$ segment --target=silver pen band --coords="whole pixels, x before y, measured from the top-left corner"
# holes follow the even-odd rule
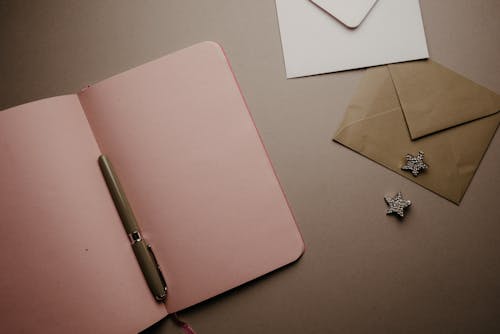
[[[142,240],[142,236],[139,231],[136,230],[128,234],[129,239],[131,243],[132,244],[136,244],[134,243],[138,242]]]

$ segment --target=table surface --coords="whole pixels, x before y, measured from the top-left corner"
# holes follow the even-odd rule
[[[8,1],[0,0],[0,109],[45,97],[69,93],[132,67],[203,40],[216,40],[224,46],[301,229],[307,249],[299,262],[180,313],[200,333],[500,333],[500,134],[495,136],[460,206],[455,205],[365,158],[331,141],[364,70],[286,80],[274,1],[217,0],[121,1]],[[431,58],[495,91],[500,93],[500,0],[421,0],[421,6]],[[415,204],[403,224],[385,213],[384,195],[400,190]],[[179,333],[169,318],[148,329],[146,333]]]

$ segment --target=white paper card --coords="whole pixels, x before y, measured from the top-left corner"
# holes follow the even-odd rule
[[[399,62],[428,58],[428,52],[420,9],[419,0],[378,0],[363,22],[356,28],[352,29],[347,27],[320,8],[308,0],[276,0],[277,10],[287,77],[291,78],[367,67]]]

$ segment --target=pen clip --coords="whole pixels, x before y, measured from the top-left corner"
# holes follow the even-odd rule
[[[155,264],[156,269],[160,278],[165,293],[161,296],[155,296],[156,300],[160,301],[164,301],[166,299],[167,295],[167,285],[160,267],[158,263],[157,259],[150,244],[149,245],[148,243],[147,248]]]

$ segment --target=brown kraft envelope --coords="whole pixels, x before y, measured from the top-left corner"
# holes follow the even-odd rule
[[[500,96],[431,60],[389,65],[367,69],[359,87],[346,112],[344,119],[335,135],[334,140],[428,189],[457,204],[461,201],[500,122]],[[415,155],[422,150],[429,168],[416,177],[409,172],[401,170],[407,153]]]

